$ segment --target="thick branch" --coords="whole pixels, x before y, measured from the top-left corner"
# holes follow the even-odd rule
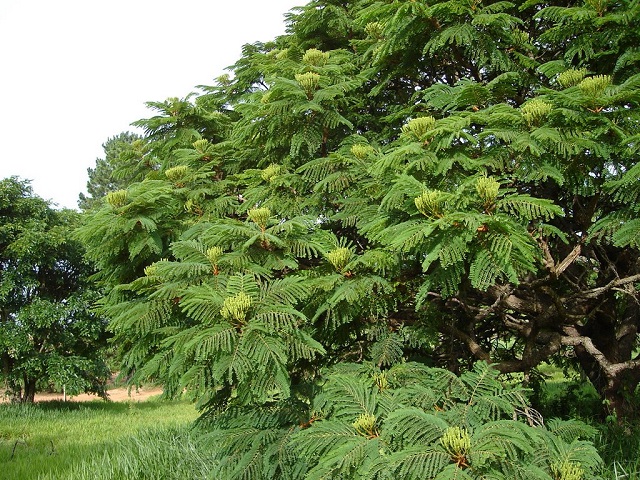
[[[479,360],[483,360],[489,363],[492,363],[491,357],[473,337],[464,332],[463,332],[452,325],[443,323],[442,325],[442,329],[456,338],[466,344],[470,352]]]
[[[582,346],[585,350],[599,365],[609,378],[613,377],[625,370],[631,370],[640,368],[640,359],[629,360],[627,361],[614,363],[609,360],[602,351],[597,348],[590,337],[580,335],[574,327],[565,327],[564,330],[566,334],[562,339],[563,345],[570,346]]]
[[[581,244],[577,244],[573,249],[559,264],[553,266],[551,272],[554,277],[558,278],[576,259],[581,253]]]
[[[523,355],[522,359],[505,360],[495,365],[495,368],[499,370],[502,373],[525,372],[535,367],[559,351],[563,345],[561,335],[556,333],[552,333],[545,345],[537,349],[531,349],[527,355]]]

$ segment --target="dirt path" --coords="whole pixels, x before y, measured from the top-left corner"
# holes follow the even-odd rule
[[[115,388],[108,390],[109,400],[118,402],[129,401],[143,401],[153,396],[160,395],[163,391],[161,387],[142,387],[138,389],[133,389],[129,393],[127,388]],[[62,400],[64,396],[60,393],[38,393],[35,397],[36,402],[41,401]],[[100,400],[99,396],[91,394],[82,394],[71,397],[67,397],[67,401],[82,402],[96,400]]]

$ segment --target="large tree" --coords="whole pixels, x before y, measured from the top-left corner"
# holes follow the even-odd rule
[[[34,195],[28,181],[12,177],[0,181],[0,337],[0,356],[2,363],[0,374],[9,395],[20,402],[33,402],[36,391],[53,385],[65,387],[70,394],[88,391],[104,394],[104,385],[108,372],[102,355],[107,340],[105,319],[92,312],[92,305],[98,298],[87,277],[91,274],[90,266],[84,261],[82,245],[72,237],[79,220],[79,214],[71,210],[55,210],[44,200]]]
[[[145,179],[108,195],[106,205],[91,216],[80,232],[109,292],[104,304],[123,348],[125,366],[141,378],[159,376],[173,393],[189,387],[211,410],[232,404],[262,404],[313,395],[311,387],[320,367],[363,358],[383,369],[407,359],[437,363],[457,371],[479,359],[491,362],[500,372],[529,372],[553,358],[573,359],[618,414],[630,415],[630,396],[640,381],[640,360],[635,355],[640,323],[637,286],[640,281],[637,165],[640,89],[639,33],[632,23],[640,7],[634,2],[488,2],[457,0],[436,3],[362,0],[354,2],[313,1],[289,14],[289,34],[270,42],[246,46],[232,73],[197,95],[150,104],[158,115],[138,122],[147,136],[137,164]]]

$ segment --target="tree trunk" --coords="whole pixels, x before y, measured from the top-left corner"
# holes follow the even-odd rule
[[[618,421],[630,420],[637,415],[631,398],[635,388],[640,380],[640,369],[636,368],[627,369],[615,364],[607,368],[598,363],[583,347],[579,346],[575,348],[576,355],[582,368],[600,396],[603,401],[603,412],[604,416],[614,415]]]
[[[34,403],[36,390],[36,379],[25,377],[24,380],[24,389],[20,398],[21,403]]]
[[[5,390],[9,390],[10,383],[9,378],[11,370],[11,358],[7,353],[3,353],[2,356],[2,373],[5,380],[4,382],[5,384]]]
[[[632,418],[635,413],[631,398],[640,379],[640,366],[632,359],[637,337],[639,317],[638,301],[629,295],[622,311],[618,316],[614,313],[619,308],[614,299],[602,305],[598,315],[583,327],[583,334],[591,339],[592,344],[585,343],[575,346],[575,353],[582,368],[600,395],[603,400],[606,414],[614,414],[619,420]]]

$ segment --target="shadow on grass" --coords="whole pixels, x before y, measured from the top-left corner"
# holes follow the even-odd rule
[[[176,401],[156,399],[143,400],[145,401],[117,401],[119,402],[100,400],[95,400],[84,402],[65,401],[55,400],[43,401],[33,404],[33,407],[46,411],[53,411],[66,412],[84,410],[91,410],[115,413],[121,413],[129,411],[133,408],[144,410],[155,410],[174,403]]]

